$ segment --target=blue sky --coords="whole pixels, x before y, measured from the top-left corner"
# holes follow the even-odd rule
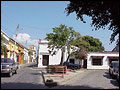
[[[9,37],[14,38],[14,36],[16,29],[16,28],[19,23],[19,29],[17,33],[18,33],[17,41],[18,41],[24,45],[27,39],[27,45],[28,47],[31,43],[32,44],[37,46],[37,41],[40,37],[40,39],[44,39],[46,37],[46,33],[50,33],[52,32],[52,28],[59,26],[60,24],[64,24],[68,26],[69,27],[71,27],[82,35],[87,35],[92,36],[96,38],[100,39],[100,40],[105,48],[106,51],[111,51],[115,46],[115,42],[111,43],[113,44],[109,44],[110,42],[110,38],[112,31],[106,29],[104,30],[101,29],[96,31],[92,31],[93,27],[90,26],[91,20],[90,18],[85,16],[85,21],[86,19],[87,23],[83,24],[80,20],[76,20],[76,16],[75,13],[73,13],[68,16],[66,16],[65,9],[69,3],[69,1],[30,1],[2,1],[1,4],[1,28]],[[22,29],[23,27],[23,31]]]

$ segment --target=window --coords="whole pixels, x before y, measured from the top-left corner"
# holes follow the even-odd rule
[[[103,61],[102,58],[92,58],[92,65],[103,65]]]

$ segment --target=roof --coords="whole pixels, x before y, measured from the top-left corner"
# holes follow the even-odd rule
[[[106,51],[95,51],[97,52],[93,51],[88,51],[88,53],[106,53],[107,55],[107,53],[111,54],[115,54],[119,52]]]

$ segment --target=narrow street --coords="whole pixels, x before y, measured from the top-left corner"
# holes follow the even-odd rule
[[[39,70],[32,69],[31,65],[32,66],[35,64],[30,64],[30,65],[22,67],[19,69],[17,74],[15,74],[11,77],[7,77],[6,75],[2,75],[1,78],[1,89],[42,89],[46,88],[46,87],[43,82],[43,77],[42,79],[41,71]]]
[[[97,70],[86,70],[85,72],[80,75],[77,76],[66,82],[63,83],[65,84],[62,84],[59,86],[51,88],[52,89],[119,89],[119,83],[114,79],[110,78],[109,73],[108,75],[108,71],[100,70],[95,71]]]

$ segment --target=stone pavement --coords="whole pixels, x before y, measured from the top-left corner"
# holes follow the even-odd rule
[[[67,71],[67,73],[63,75],[64,74],[49,74],[45,71],[42,71],[46,82],[47,79],[52,79],[53,81],[58,83],[58,85],[62,85],[67,81],[83,73],[85,73],[83,72],[87,69],[79,69],[81,70],[72,71],[74,70],[70,71]]]

